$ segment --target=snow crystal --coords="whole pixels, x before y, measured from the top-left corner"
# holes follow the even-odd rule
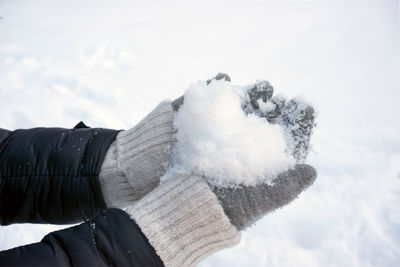
[[[249,185],[261,182],[271,182],[276,175],[291,168],[295,163],[294,158],[286,152],[286,142],[284,138],[284,132],[281,126],[277,124],[270,124],[266,119],[253,114],[247,114],[241,109],[242,101],[245,97],[246,87],[235,86],[224,80],[214,80],[210,84],[200,81],[190,86],[185,93],[185,102],[175,116],[174,123],[177,130],[177,142],[174,148],[174,159],[175,169],[183,168],[197,174],[206,176],[211,183],[220,185],[241,184]]]

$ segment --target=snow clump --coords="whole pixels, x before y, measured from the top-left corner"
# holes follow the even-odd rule
[[[271,183],[277,174],[281,173],[293,167],[296,160],[287,152],[284,131],[279,124],[271,124],[265,119],[254,114],[247,114],[241,109],[242,101],[245,101],[246,87],[235,86],[225,80],[214,80],[210,83],[201,80],[191,85],[185,93],[184,103],[176,114],[174,120],[174,125],[177,130],[177,141],[174,147],[174,170],[184,169],[199,175],[204,175],[211,184],[218,185],[252,185],[262,182]],[[267,109],[271,107],[261,107]]]

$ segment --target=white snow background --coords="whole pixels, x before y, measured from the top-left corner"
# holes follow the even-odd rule
[[[73,127],[80,119],[90,126],[126,129],[132,126],[164,99],[179,97],[192,82],[209,78],[221,71],[229,74],[235,84],[244,85],[259,79],[268,79],[277,91],[289,96],[302,95],[318,109],[318,126],[313,137],[313,152],[308,161],[319,171],[315,184],[291,204],[265,217],[244,234],[240,245],[217,253],[203,261],[199,266],[400,266],[400,192],[399,45],[399,2],[395,0],[333,1],[181,1],[110,1],[0,0],[0,127],[11,129],[45,126]],[[0,250],[39,241],[46,233],[62,227],[57,226],[21,224],[0,228]]]

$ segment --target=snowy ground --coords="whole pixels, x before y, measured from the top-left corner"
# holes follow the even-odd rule
[[[269,79],[277,91],[290,96],[305,95],[319,110],[318,125],[313,141],[315,147],[309,162],[318,170],[319,175],[314,185],[292,204],[266,217],[244,234],[242,243],[237,247],[219,252],[202,262],[202,266],[400,266],[400,176],[399,61],[399,2],[395,0],[355,1],[216,1],[212,2],[142,1],[44,1],[0,0],[0,127],[12,129],[42,126],[72,127],[81,120],[93,127],[129,128],[164,98],[177,98],[193,81],[208,78],[221,71],[228,73],[236,84],[247,84],[258,79]],[[45,234],[60,227],[41,225],[15,225],[0,228],[0,250],[37,241]]]

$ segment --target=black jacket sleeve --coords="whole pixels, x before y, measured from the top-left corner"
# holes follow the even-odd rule
[[[0,266],[163,266],[163,263],[138,226],[124,211],[117,209],[109,209],[96,217],[92,220],[73,227],[53,232],[45,236],[41,242],[19,247],[12,249],[0,252]]]
[[[39,223],[68,224],[90,219],[107,208],[101,190],[100,182],[98,177],[105,154],[108,148],[117,135],[117,130],[98,128],[89,128],[81,122],[74,129],[56,128],[43,128],[23,129],[11,131],[0,129],[0,225],[7,225],[13,223]]]

